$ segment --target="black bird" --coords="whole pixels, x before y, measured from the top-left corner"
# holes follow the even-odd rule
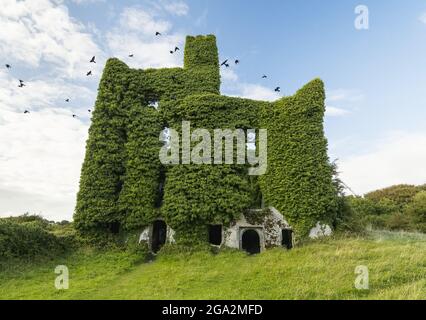
[[[268,76],[264,75],[263,74],[262,79],[266,79],[267,77]]]
[[[226,67],[228,60],[227,58],[226,60],[221,63],[221,66],[225,65]]]
[[[20,83],[18,87],[21,88],[23,88],[25,85],[23,80],[19,80]]]
[[[88,71],[90,72],[87,72],[86,76],[88,76],[92,75],[92,71]]]
[[[174,52],[178,51],[179,50],[181,49],[179,47],[175,47]]]
[[[88,112],[91,113],[91,111],[92,110],[88,109]]]
[[[73,114],[72,116],[73,118],[77,118],[77,115]]]
[[[170,53],[171,54],[173,54],[175,52],[171,50]]]
[[[94,55],[90,61],[90,63],[96,63],[95,58],[96,58]]]
[[[235,64],[239,64],[240,61],[237,59],[235,60]]]
[[[229,68],[230,65],[227,63],[225,64],[224,64],[226,68]]]
[[[7,69],[11,69],[11,65],[7,64],[5,65]]]
[[[157,36],[161,36],[161,33],[157,31],[155,34]]]
[[[25,109],[24,114],[29,114],[30,113],[27,109],[26,111]]]
[[[64,100],[66,101],[64,102],[70,102],[70,99],[68,98]]]
[[[129,57],[132,58],[134,57],[134,54],[130,54]]]
[[[281,88],[280,87],[276,87],[274,91],[276,92],[280,92],[281,90]]]

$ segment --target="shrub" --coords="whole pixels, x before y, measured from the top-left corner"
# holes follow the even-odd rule
[[[422,232],[426,232],[426,191],[423,191],[415,195],[412,202],[407,206],[406,211],[407,215],[411,218],[412,227],[417,230]]]
[[[66,248],[66,244],[57,237],[41,227],[37,221],[18,223],[5,219],[0,219],[0,260],[5,260],[11,258],[32,258],[38,256],[49,256],[63,252]]]

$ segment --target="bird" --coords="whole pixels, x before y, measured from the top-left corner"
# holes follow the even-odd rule
[[[262,78],[262,79],[266,79],[267,77],[267,75],[263,75]]]
[[[95,58],[96,58],[94,55],[90,61],[90,63],[96,63]]]
[[[7,69],[11,69],[11,65],[7,64],[5,65]]]
[[[235,60],[235,64],[239,64],[240,61],[237,59]]]
[[[226,60],[221,63],[221,66],[225,65],[226,67],[228,60],[227,58]]]
[[[20,84],[18,86],[19,88],[23,88],[25,85],[24,81],[23,80],[19,80]]]
[[[161,33],[157,31],[155,34],[157,36],[161,36]]]
[[[225,64],[224,64],[226,68],[229,68],[230,65],[227,63]]]
[[[175,52],[171,50],[170,53],[171,54],[173,54]]]
[[[91,109],[88,109],[88,112],[91,113]]]
[[[274,91],[276,92],[280,92],[281,90],[281,88],[280,87],[276,87]]]
[[[129,57],[132,58],[134,57],[134,54],[129,54]]]
[[[25,109],[24,114],[29,114],[31,112],[27,110],[26,111]]]
[[[87,72],[86,76],[88,76],[92,75],[92,71],[88,71],[90,72]]]
[[[64,100],[66,101],[64,102],[70,102],[70,99],[68,98]]]
[[[178,51],[179,50],[181,49],[179,47],[175,47],[174,52]]]
[[[72,116],[73,118],[77,118],[77,115],[73,114]]]

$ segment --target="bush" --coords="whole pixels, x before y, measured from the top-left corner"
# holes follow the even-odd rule
[[[66,248],[66,244],[57,237],[41,227],[39,221],[34,221],[22,223],[17,223],[11,220],[5,219],[0,219],[0,261],[12,258],[32,258],[38,256],[52,256],[52,255],[64,252]]]
[[[421,232],[426,232],[426,191],[423,191],[415,195],[412,202],[407,206],[406,211],[407,214],[411,219],[412,228]]]

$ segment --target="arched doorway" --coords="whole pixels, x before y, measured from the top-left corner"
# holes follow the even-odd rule
[[[252,229],[245,230],[242,236],[242,249],[249,253],[250,254],[255,254],[260,253],[261,249],[260,244],[260,239],[259,235],[257,231]]]
[[[152,233],[151,244],[151,248],[152,252],[157,253],[166,242],[167,230],[167,226],[165,222],[161,220],[156,220],[153,224]]]

